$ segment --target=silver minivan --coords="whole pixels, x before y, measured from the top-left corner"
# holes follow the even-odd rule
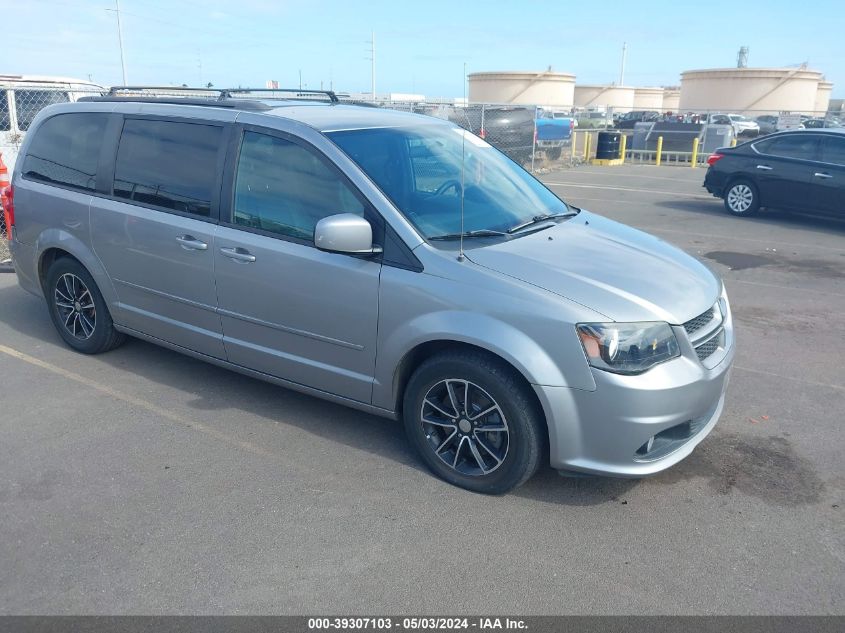
[[[14,264],[21,287],[44,298],[59,334],[70,347],[89,355],[113,349],[129,334],[282,386],[403,422],[410,442],[432,471],[453,484],[480,492],[503,493],[526,481],[545,463],[561,471],[637,477],[658,472],[682,460],[712,430],[721,413],[735,346],[728,298],[720,279],[699,261],[654,237],[565,203],[510,159],[470,133],[442,119],[337,103],[331,92],[308,101],[234,98],[223,92],[218,100],[121,98],[105,97],[48,107],[37,116],[22,147],[5,202]]]

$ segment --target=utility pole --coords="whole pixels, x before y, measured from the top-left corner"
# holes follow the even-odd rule
[[[371,34],[371,97],[374,102],[376,98],[376,60],[375,35],[373,30]]]
[[[124,54],[121,19],[120,14],[120,7],[119,0],[115,0],[118,32],[119,43],[122,74],[123,85],[127,86],[127,78]]]
[[[467,64],[465,61],[463,64],[463,105],[466,106],[467,104],[467,80],[468,82],[467,73]]]
[[[364,58],[371,60],[371,100],[375,102],[376,96],[376,59],[375,36],[374,31],[371,31],[371,40],[365,42],[370,45],[369,56]]]
[[[623,41],[622,53],[620,74],[619,81],[619,86],[624,86],[624,79],[626,59],[627,47],[627,43]]]

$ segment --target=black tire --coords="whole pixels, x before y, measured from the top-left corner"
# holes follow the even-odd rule
[[[759,210],[760,206],[760,201],[759,192],[755,185],[750,181],[746,179],[737,179],[730,182],[726,189],[723,197],[725,209],[731,214],[736,216],[747,217],[755,215]]]
[[[51,318],[60,336],[70,347],[79,352],[87,354],[98,354],[111,350],[123,343],[126,337],[115,329],[105,301],[91,275],[78,261],[69,257],[62,257],[54,261],[47,272],[44,289]]]
[[[413,374],[406,387],[403,403],[403,419],[408,439],[426,464],[434,473],[449,483],[472,491],[489,494],[503,494],[522,484],[534,475],[544,461],[547,433],[541,412],[526,384],[516,372],[503,362],[486,354],[469,351],[456,351],[439,354],[423,362]],[[465,405],[466,395],[456,394],[459,407],[448,407],[445,398],[437,401],[447,410],[437,409],[428,404],[445,382],[445,391],[468,382],[470,406]],[[422,418],[452,421],[438,412],[451,415],[457,411],[462,426],[424,423]],[[498,409],[473,421],[467,409],[475,412],[490,407],[491,401]],[[458,436],[438,454],[437,449],[454,432]],[[487,464],[486,471],[477,457]],[[456,467],[446,461],[455,461]]]

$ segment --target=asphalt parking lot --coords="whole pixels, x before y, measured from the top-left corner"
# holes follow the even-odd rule
[[[641,166],[583,167],[543,175],[553,189],[575,204],[654,233],[712,265],[726,280],[737,324],[738,352],[724,415],[716,429],[685,462],[648,480],[570,479],[547,470],[507,497],[484,497],[453,488],[429,475],[407,448],[400,425],[259,382],[136,340],[98,358],[75,354],[60,342],[42,302],[18,288],[13,274],[0,274],[0,613],[123,613],[550,614],[845,614],[845,460],[845,223],[767,213],[753,220],[730,217],[700,186],[704,169]]]

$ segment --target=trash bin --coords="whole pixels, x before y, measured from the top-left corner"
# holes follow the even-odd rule
[[[621,136],[621,132],[609,132],[606,131],[598,133],[596,152],[596,159],[614,159],[619,158]]]

